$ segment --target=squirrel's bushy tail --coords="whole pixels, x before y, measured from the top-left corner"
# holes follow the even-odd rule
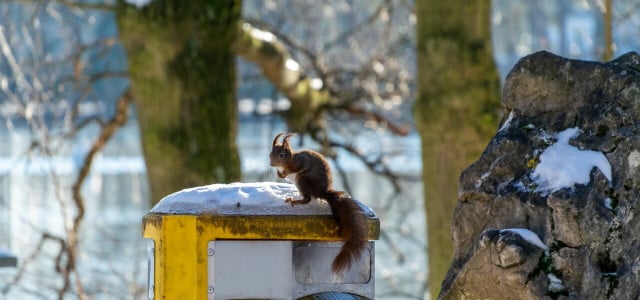
[[[367,239],[367,220],[361,208],[355,201],[345,194],[341,192],[330,190],[325,197],[331,208],[334,218],[338,224],[340,236],[346,241],[332,264],[332,269],[334,273],[339,273],[351,267],[352,262],[360,258],[362,252],[366,245]]]

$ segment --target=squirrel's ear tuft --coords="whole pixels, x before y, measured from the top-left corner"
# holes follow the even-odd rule
[[[284,132],[279,132],[281,133],[278,133],[275,137],[273,141],[272,146],[275,147],[278,139],[283,135],[284,135]]]
[[[284,146],[288,148],[290,147],[288,140],[291,136],[295,135],[295,133],[290,133],[286,135],[283,140],[283,146]]]

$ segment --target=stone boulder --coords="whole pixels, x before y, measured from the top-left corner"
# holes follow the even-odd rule
[[[507,77],[503,92],[501,126],[480,158],[465,170],[460,177],[459,198],[454,212],[452,227],[454,258],[442,285],[439,299],[638,299],[640,295],[640,216],[636,218],[635,211],[640,203],[640,56],[636,53],[628,53],[608,63],[602,63],[567,59],[547,52],[537,52],[521,59]]]

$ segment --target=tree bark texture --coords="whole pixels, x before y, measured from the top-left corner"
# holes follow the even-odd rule
[[[236,88],[236,74],[235,59],[231,47],[236,35],[241,11],[241,1],[204,1],[156,0],[139,9],[120,0],[118,5],[117,16],[121,40],[127,53],[131,83],[140,125],[144,153],[150,185],[152,203],[156,202],[166,195],[187,187],[214,183],[240,180],[240,165],[236,142],[237,120],[235,92]]]
[[[463,169],[478,158],[496,129],[499,100],[499,78],[494,63],[490,35],[490,0],[468,1],[461,0],[445,1],[416,1],[417,27],[418,85],[418,97],[414,110],[417,126],[422,139],[423,176],[425,191],[425,205],[428,231],[429,287],[434,298],[439,293],[441,283],[453,256],[451,229],[452,214],[457,201],[459,177]]]

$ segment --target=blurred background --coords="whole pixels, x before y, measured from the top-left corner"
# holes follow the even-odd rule
[[[187,187],[221,182],[278,180],[267,161],[272,139],[280,131],[295,131],[294,148],[311,148],[331,158],[335,186],[374,208],[381,220],[381,238],[376,245],[376,298],[386,299],[434,299],[451,258],[450,219],[457,197],[457,180],[461,171],[478,157],[498,127],[501,84],[518,58],[543,49],[568,57],[604,61],[640,48],[640,2],[633,0],[547,0],[439,1],[381,0],[371,1],[243,0],[227,1],[1,0],[0,5],[0,248],[18,257],[17,267],[0,267],[0,299],[146,299],[146,241],[140,237],[141,217],[165,195]]]

